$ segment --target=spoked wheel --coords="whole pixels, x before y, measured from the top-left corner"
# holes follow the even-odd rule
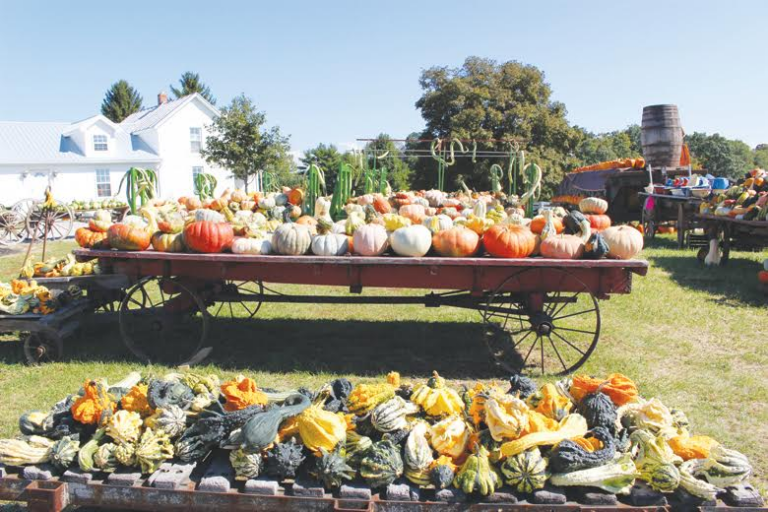
[[[152,277],[141,280],[128,291],[120,304],[119,319],[120,332],[124,343],[133,354],[146,363],[150,362],[171,365],[184,363],[193,364],[205,358],[211,350],[211,347],[201,348],[208,334],[210,316],[198,295],[182,283],[168,278]]]
[[[23,346],[25,358],[28,364],[33,365],[37,365],[61,360],[63,355],[63,342],[60,337],[50,334],[39,332],[34,332],[27,335]]]
[[[74,214],[68,206],[64,205],[59,205],[53,208],[47,208],[43,207],[42,203],[38,202],[27,217],[27,231],[31,237],[34,233],[35,238],[42,239],[46,234],[46,225],[48,230],[47,235],[49,240],[59,241],[68,237],[71,233],[74,221]]]
[[[28,218],[35,208],[36,204],[40,201],[31,198],[28,198],[17,201],[11,208],[14,220],[18,228],[18,236],[20,237],[20,241],[24,241],[31,237],[32,233],[28,231]]]
[[[656,223],[654,219],[654,215],[652,210],[648,210],[644,208],[642,211],[642,220],[643,234],[647,240],[652,240],[655,238],[656,230]]]
[[[254,317],[261,307],[262,303],[261,298],[264,293],[264,287],[262,281],[225,281],[222,287],[221,296],[227,300],[214,302],[211,306],[208,307],[208,311],[214,318],[245,318],[249,319]]]
[[[11,210],[5,210],[0,212],[0,245],[5,246],[12,246],[17,244],[24,240],[26,227],[24,218],[19,218],[16,213]]]
[[[504,370],[515,373],[525,371],[534,373],[563,375],[573,372],[584,364],[596,347],[600,331],[600,314],[597,300],[585,284],[570,273],[558,269],[527,270],[508,278],[488,298],[485,307],[481,312],[486,326],[485,339],[492,356]],[[530,272],[539,273],[538,282],[558,283],[554,288],[568,291],[540,292],[521,292],[521,274]],[[526,278],[532,277],[529,273]]]

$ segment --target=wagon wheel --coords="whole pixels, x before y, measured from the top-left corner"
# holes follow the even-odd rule
[[[222,294],[228,297],[235,297],[242,296],[244,300],[232,300],[215,302],[207,308],[212,317],[221,318],[245,318],[249,319],[254,317],[262,305],[261,297],[264,295],[264,287],[262,281],[225,281],[222,288]]]
[[[508,278],[489,296],[485,307],[481,312],[486,326],[485,340],[492,355],[498,364],[508,372],[518,372],[525,370],[547,374],[565,375],[581,367],[593,352],[598,342],[600,329],[600,314],[597,300],[586,285],[575,276],[559,269],[526,270]],[[520,277],[524,272],[538,272],[540,277],[535,281],[542,282],[546,272],[546,282],[558,283],[553,288],[567,291],[523,292]]]
[[[63,356],[63,340],[57,335],[40,332],[33,332],[28,334],[24,340],[23,347],[25,358],[28,364],[33,365],[37,365],[61,360]]]
[[[12,210],[6,210],[1,212],[0,213],[0,245],[5,246],[10,246],[15,245],[24,240],[26,225],[24,217],[20,219]]]
[[[653,211],[643,208],[642,213],[642,218],[641,222],[643,229],[643,233],[647,240],[652,240],[655,238],[656,230],[656,224],[654,219],[654,215]]]
[[[18,233],[21,241],[26,240],[31,237],[32,233],[28,231],[28,217],[33,211],[36,205],[39,201],[32,198],[28,198],[17,201],[11,208],[11,212],[13,213],[15,221],[19,224],[19,229]]]
[[[720,266],[725,266],[729,259],[731,244],[731,232],[730,227],[726,224],[724,224],[719,227],[717,234],[719,242],[720,253]]]
[[[74,222],[74,215],[71,209],[65,205],[58,205],[53,208],[45,208],[41,203],[37,202],[27,218],[27,231],[30,235],[35,234],[37,239],[42,239],[45,235],[46,224],[47,222],[48,231],[47,235],[49,240],[59,241],[68,237],[71,233]]]
[[[124,343],[133,354],[146,363],[152,362],[170,365],[184,363],[192,364],[201,361],[210,351],[211,347],[201,348],[209,331],[209,315],[203,303],[198,295],[180,282],[168,278],[150,277],[142,280],[127,291],[120,305],[119,318],[120,331]]]

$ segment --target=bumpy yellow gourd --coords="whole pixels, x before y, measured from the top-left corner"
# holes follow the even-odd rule
[[[376,383],[374,384],[359,384],[353,388],[348,399],[348,407],[351,412],[360,415],[364,415],[369,412],[378,405],[390,399],[395,396],[395,388],[392,384],[386,383]]]
[[[136,442],[139,438],[143,423],[139,413],[125,410],[121,410],[114,413],[107,422],[106,429],[106,434],[119,444],[128,444]]]
[[[464,405],[460,397],[456,391],[445,386],[445,379],[439,376],[438,372],[434,372],[432,377],[425,383],[420,385],[415,388],[411,397],[412,402],[422,407],[427,414],[431,416],[448,416],[458,414],[463,410]]]
[[[124,410],[139,413],[142,417],[146,417],[152,415],[153,411],[152,407],[149,405],[147,396],[148,390],[148,384],[140,383],[131,388],[127,394],[121,399],[121,405]]]
[[[465,451],[470,438],[471,430],[462,417],[457,415],[448,417],[432,425],[430,432],[430,441],[433,448],[441,455],[447,455],[455,459],[460,457]]]
[[[510,440],[517,439],[528,426],[529,419],[528,414],[529,408],[523,401],[512,395],[503,395],[505,396],[493,397],[488,399],[485,404],[485,419],[492,437],[497,441]]]
[[[572,402],[565,396],[559,392],[557,388],[554,384],[548,383],[543,386],[540,391],[530,396],[527,400],[528,405],[538,412],[554,420],[560,421],[569,413],[573,406]]]
[[[327,411],[323,408],[322,404],[314,404],[302,412],[298,417],[297,421],[298,431],[304,445],[314,452],[319,453],[321,449],[327,452],[332,452],[338,444],[346,440],[347,425],[343,415]]]

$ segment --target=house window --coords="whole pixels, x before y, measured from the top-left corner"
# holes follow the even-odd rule
[[[197,127],[191,127],[190,130],[190,138],[191,152],[195,153],[199,153],[201,149],[202,143],[202,132],[201,128]]]
[[[110,173],[109,169],[97,169],[96,172],[97,196],[100,197],[111,197],[111,186]]]
[[[202,166],[193,166],[192,169],[193,185],[193,189],[195,194],[198,194],[199,192],[197,188],[197,176],[203,174],[204,171]]]
[[[108,143],[106,135],[93,135],[94,149],[96,151],[108,151]]]

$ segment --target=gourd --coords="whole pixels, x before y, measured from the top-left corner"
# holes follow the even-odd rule
[[[270,240],[263,238],[235,237],[232,242],[231,249],[234,254],[266,255],[270,253],[272,245]]]
[[[609,248],[602,235],[596,232],[591,234],[589,239],[584,247],[584,253],[583,255],[585,259],[600,259],[608,255]]]
[[[176,456],[182,461],[187,462],[203,459],[214,447],[226,444],[228,434],[233,435],[235,431],[240,432],[240,428],[253,416],[263,411],[263,406],[255,405],[242,410],[222,414],[212,412],[210,416],[200,417],[185,430],[175,445]]]
[[[294,223],[285,223],[275,229],[272,239],[272,248],[275,253],[285,255],[303,255],[308,251],[311,245],[311,234],[310,229],[306,226]]]
[[[529,494],[538,489],[543,488],[549,475],[547,468],[547,459],[543,458],[538,448],[534,448],[505,459],[500,468],[501,473],[506,483],[518,492]]]
[[[274,195],[269,195],[259,199],[258,204],[259,208],[265,210],[270,210],[276,207],[277,203]]]
[[[398,214],[411,220],[413,224],[421,224],[421,223],[426,215],[426,210],[424,206],[419,204],[410,204],[399,207]]]
[[[226,222],[225,216],[220,213],[213,210],[205,209],[196,209],[192,220],[193,222],[206,221],[217,223],[221,223]]]
[[[606,200],[596,197],[589,197],[582,199],[579,203],[579,208],[582,213],[589,214],[605,214],[608,208],[608,204]]]
[[[177,234],[182,232],[185,223],[180,213],[176,212],[161,212],[158,217],[157,225],[160,232],[171,234]]]
[[[673,492],[679,486],[681,477],[680,473],[676,466],[672,463],[668,463],[649,464],[645,465],[641,471],[639,478],[646,481],[653,490],[666,493]]]
[[[442,206],[446,198],[445,193],[439,190],[433,189],[425,192],[424,197],[428,202],[429,206],[434,207],[438,207]]]
[[[292,478],[296,476],[296,472],[305,459],[301,445],[292,441],[290,442],[275,444],[271,449],[266,452],[266,463],[265,465],[266,473],[279,479]]]
[[[639,394],[637,386],[631,379],[619,373],[615,373],[608,375],[605,379],[595,378],[581,374],[574,376],[570,384],[569,392],[576,402],[580,401],[588,394],[599,390],[603,393],[609,396],[615,405],[620,406],[637,400]]]
[[[472,209],[472,214],[480,218],[485,218],[487,213],[487,203],[483,199],[479,199],[474,202]]]
[[[554,445],[566,439],[584,435],[587,431],[587,426],[586,421],[580,414],[574,413],[564,418],[561,422],[558,430],[550,431],[541,431],[527,434],[513,441],[505,442],[500,448],[502,456],[507,457],[520,453],[536,446]]]
[[[432,244],[432,233],[428,228],[422,225],[414,225],[400,228],[391,233],[390,238],[390,243],[394,252],[400,256],[417,257],[421,257],[427,254]]]
[[[438,215],[430,216],[423,218],[422,225],[429,229],[432,234],[445,230],[450,229],[454,224],[452,219],[450,216],[443,214]]]
[[[99,446],[93,456],[93,462],[95,467],[104,472],[110,473],[115,471],[118,467],[119,463],[114,453],[118,445],[110,442]]]
[[[599,391],[596,391],[585,396],[580,402],[578,408],[579,413],[586,419],[589,428],[593,429],[597,427],[602,427],[612,432],[614,431],[617,418],[617,408],[607,395]]]
[[[561,218],[554,215],[551,209],[547,209],[542,211],[540,215],[538,215],[532,219],[529,228],[535,234],[543,234],[546,232],[548,236],[552,234],[559,234],[564,231],[565,227]],[[549,214],[551,221],[546,218]]]
[[[99,209],[94,212],[94,216],[89,220],[88,227],[91,230],[95,232],[106,232],[112,223],[111,213],[107,210]]]
[[[454,486],[469,494],[476,492],[481,495],[486,496],[493,494],[497,487],[501,486],[501,478],[497,472],[491,465],[488,456],[488,452],[484,447],[479,446],[475,453],[469,456],[459,470],[454,481]]]
[[[719,487],[724,487],[738,485],[749,477],[752,472],[752,467],[747,457],[736,450],[728,449],[721,445],[716,445],[710,452],[709,456],[705,459],[699,459],[694,467],[693,475],[697,477],[702,477],[709,483]]]
[[[510,394],[515,394],[522,399],[526,399],[533,394],[537,392],[537,384],[530,378],[520,374],[514,374],[509,378],[510,388],[508,392]]]
[[[17,467],[26,465],[41,464],[51,461],[51,450],[55,442],[44,437],[33,435],[25,439],[0,439],[0,464]]]
[[[141,251],[145,250],[149,247],[151,235],[150,231],[144,227],[120,223],[111,225],[107,232],[108,243],[110,247],[120,250],[131,251]]]
[[[402,457],[398,446],[387,440],[383,440],[373,444],[361,461],[360,474],[370,486],[372,488],[380,488],[389,485],[402,475],[404,470]]]
[[[643,236],[635,229],[629,226],[624,225],[622,226],[614,226],[606,229],[601,233],[609,248],[608,257],[610,258],[626,260],[635,257],[643,248]]]
[[[319,234],[312,237],[311,246],[312,253],[319,256],[340,256],[346,254],[349,249],[349,244],[347,236],[331,232],[332,224],[324,220],[319,220],[318,227]]]
[[[415,404],[421,407],[428,416],[448,416],[460,414],[463,410],[464,404],[458,393],[454,390],[446,386],[445,379],[440,376],[437,372],[434,372],[432,377],[414,389],[410,399]]]
[[[460,226],[455,226],[453,228],[439,232],[433,235],[432,244],[435,250],[440,256],[449,257],[469,257],[476,254],[480,245],[480,239],[479,235],[470,229]]]
[[[49,420],[49,413],[44,411],[38,411],[36,410],[27,412],[21,415],[19,419],[19,429],[23,435],[45,435],[53,426]]]
[[[625,454],[618,461],[597,467],[566,473],[555,473],[550,476],[550,483],[555,486],[578,487],[596,487],[615,494],[628,494],[631,489],[638,474],[630,454]]]
[[[587,451],[577,443],[569,439],[565,439],[552,449],[549,458],[549,464],[552,471],[560,473],[566,473],[598,466],[605,464],[613,460],[616,452],[615,442],[611,433],[603,427],[597,427],[592,430],[592,435],[603,444],[603,448],[592,452]]]
[[[202,253],[219,253],[229,249],[234,238],[234,232],[231,224],[225,222],[195,221],[184,228],[183,235],[183,239],[186,246],[192,251]]]
[[[287,202],[295,206],[299,206],[303,203],[305,195],[303,190],[299,188],[293,188],[288,192],[287,197]]]
[[[348,432],[344,448],[346,453],[348,463],[355,469],[359,469],[362,459],[368,451],[373,445],[372,440],[368,437],[360,434],[353,430]]]
[[[371,422],[374,428],[380,432],[385,433],[408,428],[407,415],[418,413],[418,407],[412,403],[407,402],[398,396],[394,397],[374,408],[371,414]]]
[[[400,228],[405,227],[412,225],[411,220],[398,214],[393,214],[389,213],[382,216],[385,228],[388,232],[392,232]]]
[[[493,439],[497,441],[501,441],[509,439],[517,439],[528,426],[529,414],[529,408],[523,401],[511,395],[504,395],[491,397],[485,401],[485,421]]]
[[[373,198],[372,205],[376,211],[381,214],[386,214],[391,212],[391,206],[387,198],[380,194],[375,194]]]
[[[75,239],[79,246],[84,248],[105,249],[109,247],[108,238],[108,233],[104,232],[94,231],[85,227],[81,227],[76,230],[75,235]]]
[[[427,487],[430,483],[430,466],[434,461],[433,452],[426,437],[429,428],[429,424],[423,421],[419,421],[411,430],[405,443],[404,452],[405,477],[415,484],[421,487]]]
[[[520,225],[506,223],[493,225],[483,234],[482,241],[487,252],[493,256],[501,258],[524,258],[530,256],[536,245],[536,238],[532,232],[527,227]]]
[[[701,465],[701,461],[696,459],[692,459],[682,463],[678,469],[680,476],[680,482],[679,486],[685,490],[690,494],[706,501],[715,500],[721,489],[703,480],[696,478],[693,474],[696,469]]]
[[[262,412],[258,412],[249,418],[240,430],[234,431],[226,442],[226,446],[243,447],[251,451],[259,451],[264,449],[274,442],[278,432],[280,424],[287,418],[298,415],[310,406],[310,399],[300,394],[295,394],[288,397],[281,406],[274,406]]]
[[[580,258],[584,251],[585,246],[582,239],[574,235],[563,234],[563,235],[550,236],[542,241],[539,249],[542,256],[546,258],[571,260]]]
[[[379,224],[365,224],[356,229],[353,235],[353,249],[356,254],[364,256],[377,256],[383,254],[388,247],[388,237],[387,232],[384,226]]]
[[[160,430],[155,431],[147,427],[136,445],[134,455],[142,473],[147,474],[156,472],[165,461],[171,459],[174,455],[174,448],[167,433]]]
[[[176,405],[171,404],[165,408],[156,410],[154,414],[145,420],[145,425],[156,430],[160,429],[167,433],[170,437],[176,437],[182,434],[186,427],[186,415],[183,409]]]
[[[263,470],[264,462],[261,452],[253,452],[242,449],[237,449],[230,452],[229,457],[230,463],[235,473],[235,480],[247,480],[257,478]]]
[[[106,434],[119,444],[129,444],[137,441],[140,435],[142,426],[142,420],[140,415],[136,412],[120,410],[111,415],[106,426]]]
[[[359,415],[365,415],[380,404],[387,401],[395,396],[395,388],[392,384],[388,383],[360,384],[354,387],[348,398],[348,407],[350,412]]]
[[[559,391],[554,384],[548,383],[543,386],[541,390],[530,396],[527,400],[527,404],[536,411],[551,419],[558,421],[562,420],[570,411],[572,407],[571,401]]]
[[[344,442],[346,438],[346,430],[347,426],[345,421],[341,415],[323,409],[323,403],[318,403],[310,406],[298,415],[297,420],[299,433],[304,444],[307,448],[316,453],[321,451],[332,452],[339,444]]]
[[[177,405],[185,409],[194,398],[194,394],[191,388],[180,382],[175,380],[168,380],[156,379],[151,381],[148,389],[147,396],[148,403],[153,409],[162,408],[166,408],[170,405]]]
[[[139,383],[132,387],[120,400],[121,406],[123,410],[135,412],[143,417],[151,415],[153,411],[152,407],[148,404],[148,385],[144,383]]]
[[[337,450],[330,452],[321,449],[320,456],[315,459],[315,465],[311,472],[314,477],[321,481],[326,489],[332,489],[340,487],[344,480],[350,480],[354,478],[356,472],[347,463]]]
[[[662,434],[666,437],[670,437],[678,434],[677,428],[674,423],[674,419],[671,412],[659,399],[655,397],[649,400],[640,399],[638,402],[625,404],[617,410],[617,419],[616,424],[618,429],[621,429],[624,425],[647,431],[652,434]]]
[[[450,457],[442,455],[430,465],[430,482],[434,485],[436,489],[444,489],[449,487],[453,482],[457,468]]]
[[[159,231],[152,235],[151,240],[151,244],[154,250],[160,252],[171,252],[173,253],[184,252],[185,246],[183,236],[181,233],[170,234]]]
[[[667,442],[673,452],[684,460],[697,459],[703,459],[709,457],[712,448],[719,443],[710,437],[702,435],[686,436],[681,435],[670,438]]]
[[[462,417],[458,415],[450,416],[432,425],[430,432],[429,439],[432,446],[439,454],[457,458],[463,454],[468,444],[470,436],[470,429]]]
[[[71,466],[75,459],[80,448],[80,442],[68,436],[64,436],[52,445],[50,451],[50,462],[59,469],[66,470]]]
[[[611,227],[611,218],[607,215],[593,214],[589,214],[585,216],[589,222],[592,232],[599,232]]]
[[[116,404],[112,401],[107,389],[98,381],[91,380],[85,382],[83,387],[84,391],[83,395],[77,398],[70,408],[74,420],[84,424],[95,424],[100,420],[103,413],[111,413],[115,410]]]

